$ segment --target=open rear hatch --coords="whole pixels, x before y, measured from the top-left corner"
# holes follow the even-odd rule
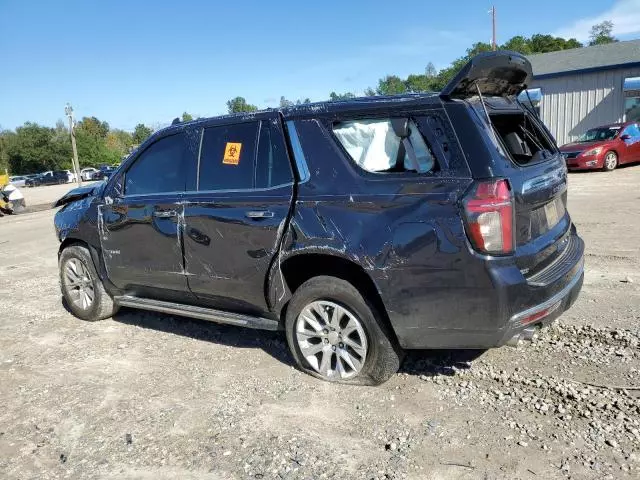
[[[571,242],[570,234],[571,222],[566,210],[567,175],[565,163],[553,138],[534,111],[517,100],[518,95],[526,89],[532,78],[531,65],[525,57],[515,52],[498,51],[478,55],[469,61],[441,92],[441,96],[444,100],[457,99],[468,102],[484,127],[487,139],[501,157],[508,159],[501,168],[495,165],[472,169],[479,183],[501,178],[507,180],[513,201],[513,218],[516,225],[511,225],[515,242],[512,253],[505,250],[504,254],[515,253],[517,264],[527,279],[533,284],[543,284],[553,281],[554,274],[560,274],[562,269],[558,263],[569,261]]]

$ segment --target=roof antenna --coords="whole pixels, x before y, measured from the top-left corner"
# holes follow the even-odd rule
[[[180,123],[180,119],[181,118],[177,117],[172,121],[171,125],[175,125]]]

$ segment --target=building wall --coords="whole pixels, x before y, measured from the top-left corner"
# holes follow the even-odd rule
[[[622,87],[625,77],[640,77],[640,68],[630,68],[582,74],[569,74],[552,78],[534,79],[530,88],[542,88],[542,99],[540,105],[541,117],[560,145],[576,139],[589,128],[609,123],[620,122],[624,120],[624,97]]]

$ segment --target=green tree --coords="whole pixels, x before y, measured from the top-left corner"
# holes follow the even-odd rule
[[[96,137],[85,130],[81,129],[76,131],[76,141],[79,163],[81,167],[93,166],[95,167],[104,164],[110,165],[119,161],[122,156],[118,150],[109,148],[107,144],[107,138]]]
[[[182,115],[181,121],[184,122],[192,121],[194,118],[192,115],[185,111]]]
[[[609,43],[618,42],[618,41],[612,34],[614,24],[610,21],[604,21],[600,23],[593,26],[590,31],[590,37],[589,46],[600,45]]]
[[[26,122],[23,126],[17,127],[15,133],[3,133],[5,153],[11,172],[23,174],[30,173],[35,173],[47,170],[61,168],[69,168],[71,164],[71,146],[69,137],[66,141],[55,139],[55,129],[42,126],[36,123]]]
[[[376,90],[370,87],[367,87],[364,91],[364,95],[367,97],[372,97],[377,95],[377,94]]]
[[[500,46],[500,49],[514,51],[526,55],[533,53],[528,38],[519,35],[513,37],[504,44]]]
[[[258,110],[257,106],[247,103],[245,98],[239,96],[227,101],[227,105],[228,113],[250,112],[254,112]]]
[[[279,104],[280,108],[284,108],[295,105],[295,103],[294,102],[287,99],[283,96],[281,96],[280,99]]]
[[[143,124],[139,122],[135,128],[132,136],[132,140],[134,145],[139,145],[145,140],[152,134],[152,129]]]
[[[83,117],[81,121],[78,122],[75,128],[76,131],[84,131],[89,135],[94,137],[99,138],[105,139],[109,131],[109,124],[106,122],[102,122],[94,116],[90,117]]]
[[[541,53],[545,53],[562,50],[582,47],[582,44],[573,38],[568,40],[560,37],[554,37],[550,35],[536,34],[529,39],[528,43],[532,54]]]
[[[0,128],[0,175],[10,170],[8,148],[8,139],[12,132]]]
[[[407,92],[407,88],[403,80],[399,77],[395,75],[388,75],[379,81],[378,86],[376,90],[378,95],[390,95],[401,94]]]
[[[425,77],[430,78],[435,78],[437,75],[437,71],[433,63],[432,62],[428,62],[427,66],[425,68]]]
[[[132,134],[123,130],[113,129],[108,133],[106,140],[106,146],[109,150],[113,151],[121,158],[130,152],[131,148],[133,144],[133,138]]]
[[[341,93],[337,93],[334,91],[332,91],[329,96],[329,101],[337,101],[346,100],[350,99],[355,98],[355,94],[354,94],[350,92]]]

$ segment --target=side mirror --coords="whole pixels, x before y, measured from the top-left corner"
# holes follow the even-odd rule
[[[625,141],[630,139],[632,137],[628,134],[624,134],[620,136],[620,140]]]

